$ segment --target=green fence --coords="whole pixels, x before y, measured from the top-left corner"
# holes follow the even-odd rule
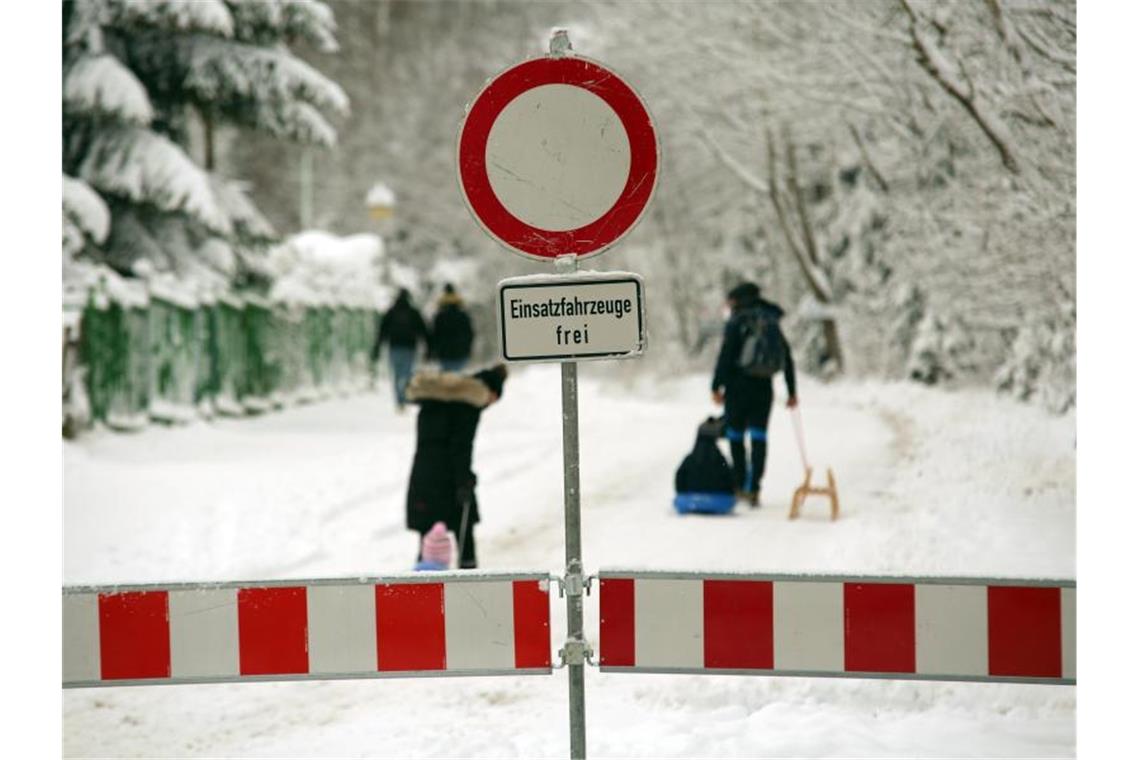
[[[144,305],[129,305],[92,299],[82,308],[78,352],[87,398],[87,426],[98,422],[115,429],[134,429],[152,422],[179,422],[202,416],[255,414],[294,403],[362,390],[369,382],[369,356],[376,316],[373,310],[338,306],[286,307],[255,297],[226,297],[212,304],[188,305],[152,295]]]

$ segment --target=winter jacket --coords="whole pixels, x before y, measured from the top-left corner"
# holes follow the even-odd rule
[[[371,355],[374,361],[379,357],[383,342],[387,342],[392,346],[414,348],[419,340],[428,341],[428,334],[426,325],[420,313],[410,302],[406,294],[401,294],[390,309],[380,319]]]
[[[469,503],[468,522],[473,525],[480,520],[474,492],[477,477],[471,468],[475,435],[482,411],[494,398],[487,385],[476,377],[447,373],[424,373],[415,375],[407,387],[407,399],[419,405],[416,444],[406,502],[406,524],[409,529],[426,532],[439,520],[458,535],[461,529],[464,502]]]
[[[455,294],[445,294],[440,300],[440,306],[434,318],[432,327],[431,354],[440,359],[448,360],[465,359],[469,357],[474,336],[470,318],[462,306],[462,300]]]
[[[736,389],[745,388],[756,383],[771,384],[770,378],[755,378],[745,374],[738,364],[745,337],[744,330],[755,311],[763,311],[771,318],[778,320],[784,315],[783,309],[777,305],[762,298],[740,303],[726,323],[721,347],[716,364],[712,385],[714,392],[723,388],[729,395]],[[796,393],[795,369],[791,350],[781,330],[780,337],[784,344],[784,352],[785,356],[783,374],[789,397],[795,397]]]

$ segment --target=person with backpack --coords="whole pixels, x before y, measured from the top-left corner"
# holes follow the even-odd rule
[[[508,373],[506,365],[498,364],[470,375],[450,373],[422,372],[415,375],[407,388],[408,400],[419,405],[416,441],[406,500],[406,527],[421,534],[421,550],[417,563],[430,559],[424,552],[423,538],[429,534],[438,521],[456,536],[460,569],[469,569],[477,567],[473,526],[480,520],[475,494],[476,476],[472,469],[474,438],[483,411],[502,397],[504,383]]]
[[[418,344],[422,341],[426,344],[429,338],[426,325],[420,313],[412,304],[408,290],[402,288],[391,308],[380,318],[370,357],[374,363],[379,360],[383,344],[387,341],[389,348],[389,363],[392,374],[397,409],[402,412],[406,404],[405,389],[413,374]]]
[[[474,335],[470,318],[463,306],[463,301],[450,283],[445,283],[439,302],[438,309],[434,317],[431,333],[430,355],[438,359],[442,371],[460,372],[465,368],[470,357]]]
[[[774,395],[772,377],[779,372],[783,373],[788,395],[787,406],[792,409],[797,403],[795,370],[790,347],[778,324],[785,311],[777,305],[760,297],[759,287],[753,282],[743,282],[728,292],[727,299],[732,314],[726,323],[712,383],[712,395],[714,402],[725,406],[725,433],[730,445],[734,483],[738,500],[747,501],[753,509],[759,506],[760,486],[766,462],[769,419]],[[745,439],[751,446],[746,457]]]

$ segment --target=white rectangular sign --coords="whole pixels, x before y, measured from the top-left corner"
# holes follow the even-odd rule
[[[567,275],[536,275],[504,279],[499,284],[498,310],[502,358],[508,362],[570,361],[636,357],[644,352],[646,341],[643,280],[639,275],[623,272],[579,273]]]

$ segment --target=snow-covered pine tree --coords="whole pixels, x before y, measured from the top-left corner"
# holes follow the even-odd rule
[[[63,174],[84,182],[104,199],[112,217],[109,231],[101,246],[85,248],[94,260],[128,274],[140,259],[150,261],[150,268],[214,288],[245,284],[263,272],[260,253],[277,236],[238,182],[217,172],[213,148],[217,130],[228,127],[250,129],[302,142],[331,146],[336,142],[336,131],[321,112],[346,113],[349,102],[340,87],[294,56],[287,45],[302,38],[326,51],[336,50],[334,17],[325,4],[311,0],[147,0],[70,0],[63,5],[64,123]],[[202,154],[192,159],[197,135]]]
[[[1071,303],[1058,319],[1022,326],[1010,344],[1006,360],[995,374],[994,380],[999,391],[1007,393],[1020,400],[1037,402],[1056,413],[1064,413],[1076,405],[1076,388],[1075,303]]]

